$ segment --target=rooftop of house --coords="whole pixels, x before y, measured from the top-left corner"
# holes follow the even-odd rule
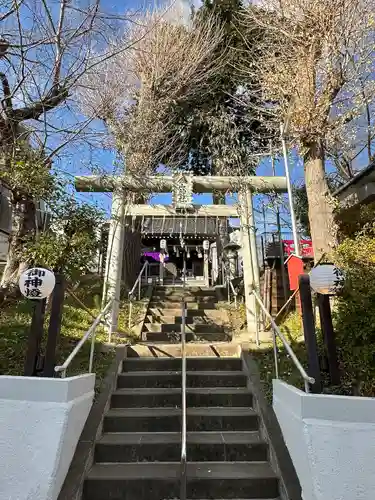
[[[355,208],[361,205],[366,205],[375,201],[375,161],[374,161],[362,170],[346,183],[334,192],[333,194],[340,202],[343,209],[346,210]]]

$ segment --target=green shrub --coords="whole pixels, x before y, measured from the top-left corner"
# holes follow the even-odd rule
[[[345,286],[342,294],[338,299],[335,314],[335,326],[342,374],[343,390],[352,393],[365,396],[375,396],[375,223],[371,222],[351,237],[344,239],[337,249],[335,259],[337,265],[346,272]]]

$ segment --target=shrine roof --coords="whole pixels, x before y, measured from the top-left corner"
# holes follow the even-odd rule
[[[142,234],[146,235],[161,234],[180,234],[180,233],[193,235],[197,234],[202,235],[214,235],[219,234],[219,230],[220,224],[223,224],[224,232],[231,232],[232,228],[229,226],[229,222],[227,218],[211,217],[176,217],[145,217],[142,226]]]

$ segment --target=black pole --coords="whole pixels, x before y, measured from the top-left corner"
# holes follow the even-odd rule
[[[315,378],[315,383],[311,387],[313,393],[320,393],[322,389],[318,351],[315,328],[314,313],[311,294],[310,279],[308,275],[301,275],[299,278],[299,286],[302,315],[304,334],[308,360],[308,375]]]
[[[24,368],[24,376],[37,376],[37,369],[40,353],[40,346],[44,331],[43,329],[44,323],[44,318],[46,302],[46,298],[42,300],[34,300],[34,308],[30,330],[28,338],[28,344]]]
[[[334,329],[333,326],[329,295],[317,294],[318,304],[320,317],[320,321],[327,355],[330,377],[330,381],[332,385],[340,385],[340,373],[338,361]]]
[[[56,282],[52,298],[50,321],[48,331],[48,336],[46,350],[45,361],[43,375],[45,377],[54,377],[54,370],[56,362],[56,350],[58,338],[60,333],[62,316],[64,298],[65,286],[64,277],[60,274],[55,274]]]

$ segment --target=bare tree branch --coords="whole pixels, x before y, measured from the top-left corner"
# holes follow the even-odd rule
[[[116,55],[106,64],[101,66],[101,71],[88,71],[81,80],[79,94],[84,112],[89,116],[95,115],[104,121],[113,135],[117,146],[126,158],[126,170],[142,177],[145,172],[155,169],[163,159],[168,158],[168,168],[177,167],[185,156],[182,152],[181,137],[176,135],[174,110],[177,103],[187,101],[195,95],[209,93],[208,82],[223,62],[214,56],[216,49],[222,38],[222,30],[214,25],[214,19],[209,19],[197,26],[183,25],[179,18],[180,13],[170,9],[168,13],[156,11],[140,16],[125,37],[115,45]]]
[[[13,3],[13,7],[11,8],[6,12],[2,14],[0,14],[0,22],[1,22],[5,21],[8,17],[12,16],[14,13],[18,11],[23,1],[23,0],[18,1],[20,2],[14,1]]]

